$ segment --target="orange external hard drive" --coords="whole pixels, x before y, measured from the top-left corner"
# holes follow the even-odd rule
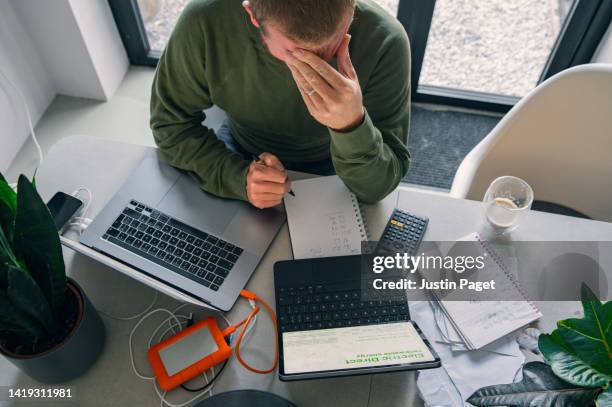
[[[163,390],[170,391],[230,357],[232,352],[214,318],[210,317],[185,329],[179,333],[157,344],[148,350],[147,356],[159,384]]]

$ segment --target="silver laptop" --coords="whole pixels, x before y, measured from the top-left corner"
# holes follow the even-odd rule
[[[279,209],[259,210],[244,202],[222,199],[202,191],[189,175],[162,162],[155,151],[148,152],[139,166],[86,230],[80,238],[81,243],[127,264],[189,295],[224,311],[231,308],[285,220],[285,214]]]

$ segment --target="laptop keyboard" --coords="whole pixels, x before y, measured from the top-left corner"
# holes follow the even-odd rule
[[[348,289],[341,286],[315,285],[313,286],[285,287],[279,287],[277,291],[277,308],[279,316],[279,328],[280,332],[298,331],[368,325],[397,321],[410,321],[408,306],[406,301],[388,301],[382,300],[361,302],[360,290]]]
[[[242,253],[243,249],[216,237],[191,227],[165,214],[136,201],[132,200],[105,233],[102,238],[135,254],[197,282],[214,291],[218,291]]]

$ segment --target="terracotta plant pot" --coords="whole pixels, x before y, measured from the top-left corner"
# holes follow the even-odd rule
[[[79,285],[73,279],[68,279],[68,293],[74,295],[78,300],[79,311],[75,325],[63,341],[52,348],[38,354],[30,355],[20,355],[0,347],[0,353],[27,375],[40,382],[47,383],[59,383],[69,381],[82,375],[93,365],[100,355],[104,347],[105,341],[105,327],[99,315]]]

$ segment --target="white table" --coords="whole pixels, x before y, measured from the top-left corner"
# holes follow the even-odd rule
[[[300,406],[422,406],[417,394],[415,374],[411,372],[287,383],[280,382],[276,375],[259,375],[246,371],[236,360],[231,360],[214,388],[215,393],[238,389],[258,389],[273,392],[291,400]],[[43,198],[48,199],[59,190],[69,193],[82,185],[93,191],[94,198],[89,215],[94,216],[98,213],[139,163],[148,147],[112,142],[80,136],[64,139],[51,149],[37,175],[38,186]],[[151,384],[136,377],[130,367],[128,351],[128,336],[136,321],[124,322],[104,317],[107,328],[107,345],[102,357],[89,372],[69,385],[75,386],[80,405],[93,406],[120,405],[155,405],[159,402]],[[430,240],[453,240],[474,231],[483,214],[482,203],[455,199],[443,195],[411,189],[400,188],[380,203],[366,207],[365,214],[373,237],[379,236],[394,206],[431,218],[426,237]],[[154,293],[152,289],[86,257],[64,249],[68,274],[79,281],[97,308],[116,315],[133,315],[148,305]],[[517,232],[517,240],[612,240],[612,224],[578,219],[532,211],[527,221]],[[285,224],[269,249],[247,287],[270,303],[274,303],[272,270],[275,261],[291,259],[289,235]],[[252,337],[243,350],[244,357],[255,366],[269,367],[273,350],[272,323],[262,314]],[[576,303],[557,303],[541,305],[544,317],[540,322],[543,330],[553,329],[555,321],[576,312]],[[0,357],[0,385],[29,386],[34,382]],[[135,339],[136,362],[141,371],[149,372],[145,356],[145,342],[161,316],[142,327]],[[240,300],[227,317],[232,321],[238,321],[248,313],[248,306]],[[179,302],[163,294],[158,301],[158,307],[174,308]],[[169,398],[175,402],[185,400],[191,396],[179,389]],[[195,306],[189,306],[198,316],[209,312]]]

